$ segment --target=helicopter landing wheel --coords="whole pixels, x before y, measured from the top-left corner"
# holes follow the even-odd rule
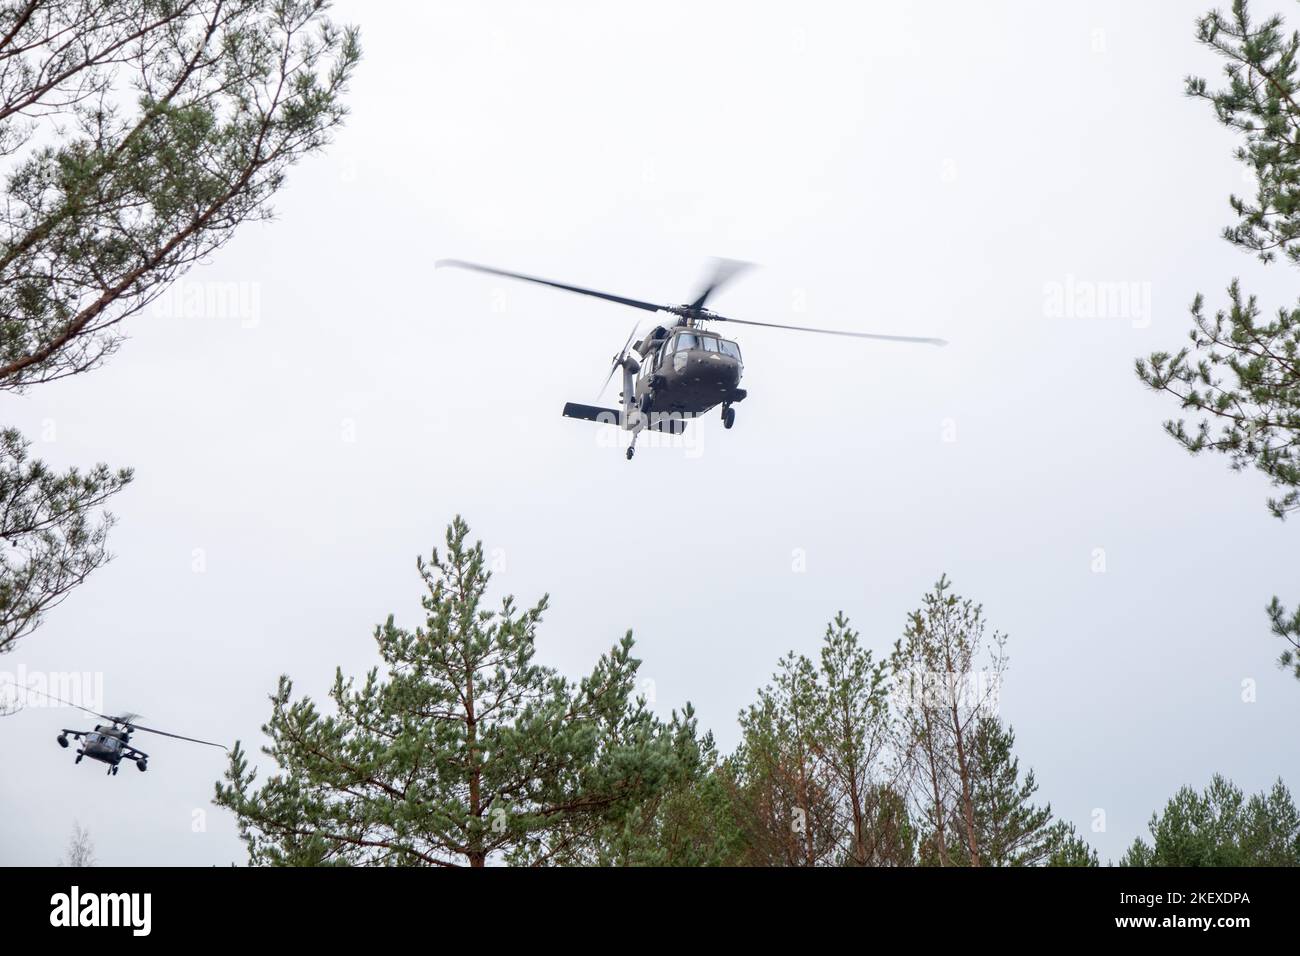
[[[634,450],[634,446],[629,446],[626,450],[625,455],[627,460],[631,460],[633,458],[635,449]]]
[[[83,754],[79,752],[76,757],[74,763],[79,764],[83,758]]]
[[[735,421],[735,409],[729,405],[723,408],[722,415],[723,424],[725,429],[731,429]]]
[[[111,765],[108,771],[109,775],[117,775],[118,769],[119,769],[117,765]]]
[[[135,762],[140,772],[145,772],[147,769],[147,763],[145,759],[140,759]]]

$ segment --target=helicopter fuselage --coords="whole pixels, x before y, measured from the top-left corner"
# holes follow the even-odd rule
[[[80,763],[84,757],[107,764],[111,774],[115,774],[121,761],[125,759],[135,762],[141,771],[147,770],[147,755],[130,745],[131,732],[129,728],[112,725],[96,725],[95,730],[82,732],[64,729],[58,737],[59,745],[67,748],[69,736],[77,740],[76,762]]]
[[[117,764],[122,758],[123,749],[129,738],[126,734],[115,729],[107,730],[101,727],[96,727],[95,731],[86,734],[82,741],[81,752],[84,756],[94,760],[111,764]]]
[[[739,386],[744,371],[737,343],[700,329],[687,327],[664,332],[657,340],[652,338],[640,344],[643,360],[634,384],[633,404],[642,412],[693,416],[704,413],[721,404],[728,405],[743,399],[746,393]]]

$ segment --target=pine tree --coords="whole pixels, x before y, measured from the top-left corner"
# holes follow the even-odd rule
[[[759,691],[759,700],[740,715],[742,741],[735,756],[750,864],[772,866],[818,866],[833,862],[839,845],[835,799],[828,780],[819,770],[813,737],[816,716],[816,673],[808,658],[791,653],[781,660],[770,684]]]
[[[1097,852],[1078,834],[1073,825],[1059,820],[1052,828],[1050,839],[1050,849],[1047,860],[1047,865],[1053,867],[1098,867],[1099,863]]]
[[[917,862],[930,866],[1096,866],[1096,855],[1068,823],[1053,820],[1050,805],[1039,807],[1031,802],[1039,786],[1031,769],[1021,777],[1013,730],[996,715],[1001,684],[1008,661],[1005,635],[995,631],[989,636],[981,605],[953,594],[946,575],[924,596],[921,608],[910,615],[906,629],[891,658],[893,711],[892,750],[899,766],[898,776],[921,832],[917,838]]]
[[[53,471],[43,462],[28,458],[29,442],[15,429],[0,430],[0,655],[12,649],[18,640],[39,626],[45,613],[58,604],[93,571],[109,559],[105,540],[114,519],[101,506],[133,478],[129,470],[112,471],[103,463],[84,473],[74,468],[62,473]]]
[[[746,861],[746,845],[740,817],[734,768],[731,761],[719,759],[711,733],[697,740],[689,710],[678,730],[678,774],[663,789],[627,814],[625,818],[603,828],[566,862],[626,866],[695,867],[743,865]]]
[[[1255,296],[1244,295],[1235,279],[1228,287],[1229,307],[1210,318],[1198,293],[1192,305],[1191,346],[1174,353],[1162,350],[1136,362],[1137,377],[1151,389],[1174,396],[1182,410],[1198,417],[1194,425],[1182,419],[1166,421],[1164,430],[1191,453],[1212,452],[1225,455],[1235,471],[1254,466],[1281,492],[1267,504],[1279,519],[1300,507],[1300,309],[1280,309],[1273,320],[1263,321]],[[1300,34],[1285,35],[1280,16],[1252,22],[1245,0],[1235,0],[1230,16],[1215,11],[1198,20],[1197,39],[1226,59],[1227,87],[1212,92],[1203,78],[1188,77],[1187,94],[1210,103],[1219,121],[1243,136],[1236,157],[1252,169],[1256,182],[1255,198],[1229,197],[1238,223],[1223,230],[1226,240],[1268,262],[1281,250],[1292,264],[1300,264],[1300,154],[1294,135],[1300,124],[1300,78],[1296,77]],[[1274,633],[1286,643],[1279,662],[1300,677],[1300,608],[1289,614],[1275,596],[1267,608]]]
[[[359,684],[337,672],[330,695],[336,714],[326,716],[309,697],[292,701],[292,683],[284,676],[273,698],[265,751],[279,768],[258,790],[245,753],[237,744],[215,802],[235,812],[253,863],[284,865],[350,864],[476,866],[498,861],[532,865],[590,860],[592,843],[683,776],[682,760],[698,750],[690,712],[665,726],[634,693],[637,662],[630,632],[597,663],[589,677],[575,683],[534,662],[534,637],[548,599],[522,611],[506,596],[495,611],[484,603],[490,578],[480,542],[469,546],[467,525],[458,517],[446,531],[446,553],[416,563],[426,586],[424,626],[410,632],[396,626],[392,617],[374,632],[385,673],[374,667]]]
[[[919,821],[928,834],[921,855],[942,865],[952,865],[951,847],[964,846],[963,861],[978,867],[984,863],[976,812],[976,734],[982,718],[994,712],[1006,663],[1005,636],[995,631],[988,639],[981,606],[951,593],[951,584],[944,575],[923,599],[922,607],[910,615],[903,638],[896,643],[891,662],[896,719],[894,748]]]
[[[48,0],[0,5],[0,153],[7,161],[0,205],[0,391],[14,392],[88,371],[112,354],[123,340],[118,324],[141,311],[186,270],[221,247],[243,222],[270,217],[269,202],[298,158],[321,149],[344,116],[343,93],[360,54],[356,30],[332,25],[323,0],[195,0],[191,2]],[[113,520],[101,507],[131,479],[129,470],[105,467],[57,472],[27,456],[29,444],[17,431],[4,430],[0,443],[0,654],[38,626],[44,614],[109,558],[104,539]]]
[[[887,663],[874,661],[872,652],[860,646],[859,635],[840,612],[828,626],[825,633],[814,692],[814,750],[830,780],[839,817],[837,825],[842,861],[849,865],[872,865],[886,849],[877,843],[881,832],[871,827],[880,812],[889,820],[895,807],[887,800],[893,793],[878,786],[877,778],[888,737]]]
[[[974,819],[981,866],[1095,865],[1095,854],[1067,823],[1053,821],[1050,804],[1038,808],[1032,801],[1038,787],[1032,768],[1021,778],[1018,758],[1014,755],[1015,731],[993,716],[978,720],[972,739],[972,766]],[[970,866],[973,856],[957,813],[955,818],[945,830],[952,840],[947,855],[952,864]]]
[[[1169,800],[1162,812],[1153,814],[1149,824],[1150,844],[1138,837],[1121,860],[1119,865],[1136,867],[1151,866],[1300,866],[1300,818],[1289,791],[1279,779],[1270,791],[1245,798],[1241,789],[1221,775],[1215,775],[1202,794],[1185,785]]]
[[[898,795],[884,779],[884,751],[890,735],[885,662],[877,662],[841,613],[828,624],[817,663],[792,653],[782,660],[771,684],[759,692],[759,701],[741,715],[742,743],[736,755],[737,780],[752,862],[765,865],[907,865],[913,854],[913,832]]]

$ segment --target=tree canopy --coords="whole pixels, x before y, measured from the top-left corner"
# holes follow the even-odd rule
[[[93,369],[121,345],[120,323],[155,299],[176,277],[223,245],[241,223],[270,216],[270,200],[297,159],[322,147],[345,116],[343,95],[360,54],[357,32],[329,21],[327,1],[301,0],[12,0],[0,4],[0,157],[7,162],[0,205],[0,390],[15,392]],[[101,507],[131,479],[130,471],[103,466],[57,472],[28,457],[29,443],[10,428],[0,440],[0,653],[38,625],[43,614],[109,557],[104,538],[113,520]]]
[[[1204,792],[1185,786],[1170,799],[1163,810],[1153,814],[1149,824],[1150,843],[1138,838],[1119,863],[1126,866],[1300,866],[1300,818],[1288,788],[1279,779],[1269,791],[1246,798],[1240,788],[1222,776],[1215,775]]]
[[[1244,293],[1235,279],[1228,285],[1228,306],[1209,313],[1199,292],[1191,305],[1190,344],[1175,352],[1158,351],[1136,362],[1137,377],[1152,390],[1171,395],[1194,420],[1174,419],[1165,422],[1165,431],[1192,454],[1207,452],[1225,455],[1233,469],[1255,468],[1266,476],[1277,492],[1266,504],[1279,519],[1300,508],[1300,309],[1283,307],[1266,320],[1255,297]],[[1213,90],[1202,77],[1187,78],[1187,95],[1210,103],[1218,120],[1241,136],[1235,156],[1252,170],[1255,186],[1254,197],[1230,196],[1229,203],[1237,219],[1222,232],[1227,241],[1269,263],[1281,252],[1289,263],[1300,265],[1300,79],[1296,76],[1300,33],[1285,33],[1280,15],[1254,21],[1244,0],[1235,0],[1230,14],[1211,12],[1197,22],[1197,39],[1225,59],[1226,86]],[[1286,642],[1279,661],[1300,679],[1300,608],[1290,615],[1275,596],[1268,609],[1273,632]]]
[[[468,544],[468,526],[458,517],[447,530],[445,552],[417,565],[427,591],[422,600],[426,623],[410,632],[389,619],[374,632],[384,671],[374,668],[359,683],[338,672],[330,694],[334,714],[324,714],[310,698],[292,700],[292,683],[284,676],[272,698],[272,719],[263,729],[272,742],[264,750],[280,769],[258,790],[244,750],[237,745],[215,800],[236,813],[253,862],[276,864],[484,865],[493,860],[532,865],[600,861],[613,833],[631,824],[630,816],[699,764],[699,748],[690,711],[661,723],[635,693],[637,667],[630,632],[596,663],[589,676],[574,683],[535,661],[535,633],[548,599],[521,611],[507,595],[494,610],[485,603],[491,573],[486,568],[481,543]]]

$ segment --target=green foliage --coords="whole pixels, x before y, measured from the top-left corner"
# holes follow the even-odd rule
[[[318,0],[209,0],[180,4],[167,0],[56,1],[37,5],[9,2],[0,7],[0,155],[12,156],[0,221],[0,388],[14,390],[91,369],[119,345],[116,323],[144,307],[175,277],[222,245],[240,223],[269,215],[268,201],[296,159],[323,146],[345,114],[341,98],[360,53],[355,29],[335,27],[326,16],[329,5]]]
[[[676,727],[678,772],[666,787],[612,825],[604,827],[564,863],[588,862],[602,865],[692,867],[738,865],[745,862],[745,843],[739,811],[734,770],[729,761],[719,761],[711,733],[697,742],[690,708]]]
[[[60,473],[28,457],[29,444],[15,429],[0,431],[0,654],[12,649],[17,640],[40,625],[44,613],[63,600],[72,589],[109,558],[105,543],[112,516],[106,513],[93,520],[103,503],[131,480],[130,470],[112,471],[102,463],[84,474],[75,469]]]
[[[751,857],[746,861],[755,865],[814,866],[833,861],[837,843],[835,798],[826,775],[818,772],[815,749],[817,674],[811,660],[791,653],[781,660],[770,684],[759,691],[759,701],[740,714],[742,742],[735,756],[741,792],[742,812]]]
[[[1059,821],[1051,827],[1049,838],[1049,853],[1045,865],[1055,867],[1099,867],[1098,855],[1077,832],[1072,824]]]
[[[321,0],[48,0],[38,3],[11,1],[0,4],[0,156],[8,160],[0,205],[0,390],[13,391],[87,371],[113,352],[122,340],[117,323],[142,309],[190,266],[219,248],[242,222],[270,216],[269,201],[294,161],[322,147],[344,115],[342,95],[360,54],[356,30],[333,26]],[[0,494],[9,508],[0,526],[0,653],[37,625],[44,613],[108,558],[103,544],[111,519],[94,512],[130,478],[102,467],[59,475],[26,457],[26,442],[7,431],[0,445]]]
[[[1239,218],[1237,224],[1224,230],[1225,239],[1256,254],[1264,261],[1272,261],[1280,248],[1291,261],[1300,263],[1300,177],[1294,140],[1300,108],[1300,85],[1297,81],[1297,52],[1300,48],[1300,34],[1285,35],[1281,16],[1273,15],[1260,22],[1251,21],[1246,0],[1234,0],[1230,16],[1214,10],[1197,21],[1197,39],[1225,58],[1226,87],[1211,91],[1202,77],[1188,77],[1186,87],[1189,96],[1210,102],[1221,123],[1241,134],[1244,143],[1235,151],[1238,159],[1250,166],[1256,177],[1257,193],[1253,199],[1232,196],[1229,202]]]
[[[1300,606],[1290,613],[1283,607],[1275,595],[1267,608],[1273,633],[1289,644],[1279,655],[1279,665],[1285,669],[1291,669],[1295,677],[1300,681]]]
[[[446,533],[446,554],[417,563],[428,592],[422,600],[426,624],[412,632],[396,627],[392,617],[374,633],[386,674],[372,668],[360,685],[338,672],[330,694],[335,714],[324,715],[310,698],[292,700],[292,685],[286,676],[273,696],[267,753],[280,769],[258,790],[243,750],[237,746],[215,802],[235,812],[254,864],[484,865],[493,860],[522,864],[602,862],[614,835],[635,827],[634,815],[695,774],[710,746],[697,743],[691,711],[664,725],[634,695],[637,667],[630,633],[597,662],[590,676],[575,683],[534,662],[534,635],[547,599],[521,612],[509,596],[493,611],[484,602],[490,578],[480,544],[467,545],[467,525],[457,517]]]
[[[964,845],[963,859],[974,865],[983,865],[976,814],[976,735],[983,719],[995,713],[1003,672],[1007,664],[1005,635],[995,631],[988,637],[982,607],[951,592],[951,583],[944,575],[923,598],[922,607],[910,615],[903,638],[896,643],[890,662],[895,707],[894,744],[901,778],[907,782],[917,821],[926,834],[921,857],[949,866],[952,847]]]
[[[1065,866],[1096,865],[1096,855],[1068,823],[1053,822],[1050,804],[1039,808],[1031,802],[1039,786],[1031,769],[1021,778],[1018,759],[1014,754],[1015,732],[992,716],[978,721],[971,739],[971,765],[974,827],[981,866],[1019,866],[1050,865]],[[971,865],[972,852],[958,809],[954,807],[953,818],[945,831],[949,836],[948,859],[952,865]],[[937,863],[934,839],[926,840],[928,862]]]
[[[1268,508],[1280,519],[1300,506],[1300,310],[1281,310],[1272,322],[1259,322],[1260,312],[1254,296],[1244,298],[1235,279],[1227,289],[1231,306],[1210,319],[1205,315],[1202,296],[1197,295],[1191,310],[1195,325],[1191,333],[1192,346],[1172,355],[1160,351],[1136,363],[1138,375],[1150,388],[1177,396],[1181,408],[1204,416],[1191,429],[1183,419],[1165,422],[1166,432],[1193,454],[1209,451],[1225,455],[1234,471],[1254,466],[1284,493],[1268,501]]]
[[[817,663],[803,655],[787,654],[756,703],[740,714],[742,742],[725,766],[732,784],[731,817],[740,839],[728,845],[731,861],[757,866],[1096,865],[1096,855],[1068,823],[1053,820],[1050,807],[1031,803],[1038,786],[1032,770],[1021,777],[1013,732],[992,715],[1006,660],[1004,635],[987,636],[981,607],[953,594],[944,577],[912,616],[889,661],[876,661],[841,614],[828,625]]]
[[[1274,319],[1263,321],[1255,297],[1243,295],[1235,279],[1228,288],[1229,307],[1208,317],[1200,293],[1192,304],[1191,345],[1173,353],[1161,350],[1135,362],[1138,378],[1152,390],[1171,395],[1198,420],[1190,426],[1185,419],[1165,421],[1165,430],[1190,453],[1222,453],[1236,471],[1253,466],[1265,475],[1279,494],[1268,501],[1269,510],[1280,519],[1300,507],[1300,310],[1280,308]],[[1229,197],[1237,222],[1223,231],[1225,239],[1269,262],[1280,249],[1291,263],[1300,263],[1300,151],[1295,140],[1300,128],[1300,83],[1296,80],[1300,34],[1285,35],[1278,15],[1257,23],[1251,20],[1245,0],[1235,0],[1230,16],[1215,11],[1198,20],[1197,39],[1225,58],[1226,87],[1210,91],[1204,78],[1187,79],[1188,95],[1210,102],[1218,119],[1243,138],[1236,154],[1254,173],[1256,188],[1254,198]],[[1290,619],[1275,597],[1269,608],[1273,631],[1288,643],[1280,662],[1300,677],[1300,612]]]
[[[1245,799],[1242,790],[1221,775],[1215,775],[1203,794],[1188,786],[1180,789],[1161,812],[1153,815],[1149,824],[1151,844],[1138,837],[1119,863],[1124,866],[1300,866],[1300,819],[1289,791],[1279,779],[1270,791]]]
[[[883,760],[889,727],[885,662],[876,662],[842,614],[827,626],[818,662],[792,653],[782,660],[771,684],[759,691],[759,701],[741,714],[742,742],[735,757],[737,792],[747,845],[746,862],[757,865],[906,865],[914,854],[914,834],[902,800],[885,779]]]

